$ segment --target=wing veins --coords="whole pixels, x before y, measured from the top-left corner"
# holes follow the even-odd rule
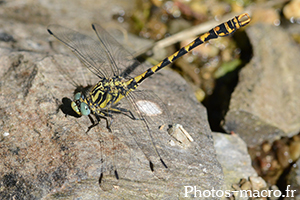
[[[118,69],[117,65],[114,58],[114,57],[104,41],[101,37],[96,28],[97,25],[93,24],[92,23],[92,27],[96,34],[99,40],[103,46],[103,48],[105,51],[107,57],[110,62],[109,62],[112,69],[113,75],[115,76],[120,74],[118,73],[119,74],[114,73],[118,71]]]
[[[100,78],[108,77],[107,76],[106,70],[102,69],[101,71],[101,66],[103,69],[107,60],[101,56],[105,51],[103,50],[100,42],[80,33],[70,29],[63,27],[59,25],[50,25],[48,28],[48,32],[64,44],[71,49],[71,50],[89,70]],[[51,29],[55,29],[54,34]],[[94,61],[97,60],[98,62]]]

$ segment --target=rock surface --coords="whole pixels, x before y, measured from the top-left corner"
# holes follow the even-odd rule
[[[239,75],[239,82],[232,95],[230,102],[230,106],[225,118],[224,127],[227,132],[233,132],[239,135],[246,142],[248,146],[256,146],[266,140],[272,142],[282,136],[292,136],[300,131],[300,113],[298,112],[300,105],[300,84],[300,75],[299,60],[300,49],[287,33],[280,27],[264,24],[255,24],[246,29],[253,47],[253,57],[250,63],[242,69]]]
[[[300,160],[298,160],[293,166],[287,177],[287,185],[288,185],[286,189],[289,189],[290,191],[288,195],[290,196],[287,196],[283,199],[290,199],[292,197],[297,200],[300,199],[300,195],[299,191],[300,185]],[[292,194],[291,190],[295,190]]]
[[[160,147],[164,152],[162,156],[169,168],[165,169],[161,163],[154,162],[154,173],[150,169],[145,150],[151,149],[150,140],[145,137],[145,147],[142,151],[135,143],[133,135],[126,131],[131,130],[139,132],[141,127],[135,127],[133,122],[129,122],[122,127],[117,127],[114,133],[121,133],[112,143],[110,134],[105,127],[105,120],[89,132],[85,133],[91,123],[87,117],[76,118],[72,116],[65,117],[61,106],[62,102],[72,97],[75,88],[61,72],[57,66],[72,66],[70,73],[83,82],[95,84],[99,79],[91,73],[81,74],[82,66],[74,56],[68,56],[72,53],[65,49],[46,32],[47,23],[54,22],[74,28],[72,29],[90,27],[90,21],[100,18],[100,12],[107,20],[112,14],[107,13],[113,6],[114,1],[100,1],[82,4],[78,1],[65,4],[60,1],[55,1],[50,4],[46,1],[41,1],[37,4],[23,4],[19,1],[14,1],[14,4],[1,4],[0,11],[5,14],[0,16],[1,32],[10,35],[12,39],[2,40],[0,44],[0,99],[1,103],[0,112],[0,195],[1,199],[135,199],[171,199],[184,197],[184,186],[197,186],[198,190],[222,189],[223,181],[223,176],[221,167],[216,158],[211,132],[207,120],[205,108],[198,103],[185,81],[177,74],[169,70],[163,70],[146,81],[140,88],[151,90],[165,102],[173,117],[173,121],[182,125],[195,141],[181,145],[165,133],[161,136]],[[105,192],[98,184],[103,158],[120,165],[120,180],[116,181],[115,176],[106,176],[105,183],[109,188]],[[112,154],[114,145],[118,145],[117,153]],[[84,32],[93,35],[92,29],[87,28]],[[144,64],[143,70],[152,66]],[[130,9],[130,2],[125,2],[129,5],[123,7]],[[52,41],[53,50],[47,41]],[[118,5],[123,5],[125,1],[120,1]],[[138,47],[144,46],[141,42]],[[116,119],[114,123],[120,123]]]
[[[253,177],[258,176],[254,169],[251,165],[251,159],[248,153],[246,144],[239,136],[235,135],[228,135],[220,133],[213,132],[214,144],[217,154],[217,158],[221,165],[223,170],[224,176],[224,190],[235,191],[232,186],[239,183],[241,179],[248,179],[249,177]],[[238,191],[234,192],[235,198],[242,199],[249,199],[246,197],[239,197]]]
[[[217,158],[221,165],[222,166],[225,177],[224,177],[226,188],[231,188],[232,184],[237,182],[243,178],[247,178],[251,176],[257,176],[257,174],[251,165],[251,159],[248,153],[246,144],[239,136],[235,135],[228,135],[220,133],[215,133],[214,131],[213,136],[215,149],[216,147]]]

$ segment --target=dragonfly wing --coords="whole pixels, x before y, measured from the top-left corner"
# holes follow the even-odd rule
[[[139,65],[140,65],[139,61],[136,60],[129,51],[124,48],[120,43],[107,32],[104,28],[97,24],[93,24],[92,26],[98,37],[103,46],[107,51],[108,56],[114,64],[110,66],[114,67],[113,68],[112,71],[116,73],[113,75],[116,75],[121,76],[128,79],[128,75],[135,76],[141,74],[138,72],[134,72]]]
[[[147,91],[135,90],[123,99],[118,106],[118,107],[127,109],[130,112],[117,116],[119,118],[115,120],[112,125],[126,127],[132,139],[138,147],[144,154],[148,160],[152,171],[156,172],[158,168],[163,169],[168,168],[168,158],[165,147],[170,139],[171,138],[167,131],[168,127],[172,124],[171,118],[167,108],[164,104],[153,92]]]
[[[92,73],[92,72],[82,65],[81,64],[78,60],[73,57],[69,56],[59,55],[58,54],[50,57],[50,58],[55,66],[59,73],[55,76],[52,79],[54,83],[59,81],[63,78],[77,90],[73,91],[76,93],[82,90],[79,89],[85,87],[94,86],[99,80],[99,78]]]
[[[107,59],[105,51],[103,48],[101,43],[97,40],[91,38],[85,35],[70,29],[64,27],[59,25],[48,25],[48,32],[60,41],[70,48],[75,55],[79,58],[84,65],[96,75],[100,78],[108,77],[106,70],[109,66],[107,66],[109,63]]]
[[[131,153],[129,147],[125,144],[120,136],[121,134],[117,131],[113,130],[113,133],[109,132],[98,132],[99,138],[101,158],[100,174],[99,183],[100,187],[104,190],[111,190],[113,186],[118,185],[119,180],[125,178],[128,169],[130,165],[131,157]]]

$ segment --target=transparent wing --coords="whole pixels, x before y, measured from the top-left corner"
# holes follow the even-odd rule
[[[135,90],[123,99],[118,106],[120,108],[129,110],[130,114],[128,115],[121,114],[116,116],[116,119],[113,120],[112,126],[118,126],[126,128],[131,137],[142,151],[148,160],[149,161],[151,170],[155,172],[157,168],[163,169],[163,170],[167,168],[169,163],[166,154],[166,146],[171,137],[168,134],[167,130],[170,124],[172,126],[172,121],[169,113],[163,102],[153,93],[149,91],[145,91]]]
[[[102,131],[97,131],[97,135],[99,136],[101,158],[96,159],[101,159],[100,174],[99,183],[100,187],[104,190],[111,190],[113,186],[118,185],[119,179],[123,179],[126,175],[128,168],[130,165],[131,157],[131,153],[129,148],[124,141],[124,138],[121,138],[122,134],[115,130],[113,130],[113,133],[107,131],[107,132]]]
[[[104,48],[106,49],[108,55],[114,64],[112,65],[113,69],[113,72],[117,73],[114,75],[119,75],[125,78],[126,78],[140,65],[139,61],[136,60],[129,51],[128,51],[116,40],[107,32],[104,28],[97,24],[93,24],[92,26]],[[138,74],[134,74],[133,76],[140,75]]]
[[[140,64],[125,48],[121,45],[106,31],[99,25],[93,24],[92,26],[95,31],[97,35],[99,40],[96,40],[85,35],[70,29],[64,27],[59,25],[48,25],[48,32],[71,49],[77,56],[85,66],[100,78],[107,78],[115,76],[121,76],[125,78],[135,70]],[[137,75],[139,75],[137,71]]]
[[[62,77],[66,80],[66,84],[65,87],[67,87],[67,83],[71,84],[76,90],[75,89],[75,93],[80,87],[87,86],[92,86],[96,84],[99,80],[100,79],[96,76],[89,70],[85,67],[80,64],[77,59],[72,58],[74,57],[70,57],[59,55],[54,55],[49,57],[51,58],[51,59],[59,73],[56,76],[52,77],[52,79],[54,83],[59,81],[63,78]]]
[[[101,120],[101,124],[92,128],[86,135],[85,133],[88,129],[89,125],[91,125],[91,121],[86,117],[82,117],[78,119],[74,117],[67,117],[63,116],[61,120],[55,121],[55,126],[63,127],[72,133],[67,135],[73,135],[74,143],[80,143],[84,148],[75,152],[81,155],[85,155],[81,157],[86,157],[87,154],[90,154],[91,159],[85,160],[85,162],[78,162],[78,165],[82,166],[83,171],[88,172],[100,180],[101,174],[102,176],[100,186],[103,190],[111,190],[114,185],[118,185],[120,180],[116,178],[116,172],[119,179],[121,179],[125,177],[131,161],[131,151],[126,142],[126,138],[122,137],[122,129],[112,130],[113,132],[108,131],[105,124],[105,120]],[[58,78],[62,79],[65,78],[76,88],[75,91],[80,89],[80,85],[78,84],[78,80],[72,80],[72,75],[76,74],[78,79],[83,76],[85,80],[88,80],[92,77],[97,80],[98,78],[91,73],[89,74],[81,74],[82,72],[80,66],[78,69],[78,63],[77,63],[76,69],[65,66],[64,60],[68,59],[66,56],[56,55],[50,58],[58,70],[63,76],[56,75],[51,77],[54,79]],[[57,107],[65,114],[75,116],[71,114],[72,111],[70,105],[62,100],[63,103],[57,102]],[[55,100],[55,96],[51,93],[51,86],[47,91]],[[85,171],[86,166],[93,166],[92,168],[88,167],[87,171]],[[54,84],[60,80],[56,80],[50,83]],[[49,71],[46,75],[50,75]],[[66,62],[70,64],[69,60]],[[59,89],[59,86],[55,87]],[[61,134],[61,131],[57,132]],[[87,68],[81,67],[85,69]],[[93,144],[93,146],[89,145]],[[71,70],[73,71],[66,71]]]
[[[84,65],[96,75],[100,78],[104,78],[104,77],[108,78],[110,74],[106,71],[110,68],[107,56],[105,51],[102,47],[100,42],[91,38],[87,36],[70,29],[63,27],[59,25],[48,25],[48,32],[60,41],[70,48],[75,55],[79,58]]]

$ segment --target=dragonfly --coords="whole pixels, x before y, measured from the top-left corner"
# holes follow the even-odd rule
[[[133,134],[138,145],[143,146],[144,137],[148,137],[151,142],[151,153],[146,154],[151,171],[154,171],[154,165],[151,160],[151,156],[155,156],[165,169],[169,167],[164,160],[161,151],[158,147],[158,135],[154,129],[158,125],[154,122],[159,119],[158,115],[165,111],[163,105],[154,95],[141,90],[138,88],[146,79],[198,46],[212,39],[228,36],[237,30],[247,25],[251,20],[248,14],[244,13],[233,18],[226,22],[219,25],[198,37],[192,42],[179,50],[156,65],[140,73],[138,69],[140,64],[132,55],[129,51],[125,48],[107,32],[104,28],[97,24],[92,24],[92,28],[96,33],[98,40],[92,38],[68,28],[58,25],[48,25],[48,32],[57,39],[71,49],[88,70],[100,79],[95,85],[79,92],[75,93],[74,99],[71,103],[72,110],[80,116],[88,116],[93,124],[88,127],[88,131],[92,128],[98,125],[101,119],[106,120],[106,127],[109,132],[114,132],[114,124],[128,128],[128,124],[126,124],[113,117],[120,114],[131,120],[133,124],[137,123],[143,129],[137,134]],[[110,169],[117,179],[119,179],[119,174],[115,163]],[[101,185],[103,176],[105,169],[103,168],[100,173],[99,184]],[[126,102],[126,106],[122,107],[122,102]],[[168,117],[164,114],[163,118]]]

